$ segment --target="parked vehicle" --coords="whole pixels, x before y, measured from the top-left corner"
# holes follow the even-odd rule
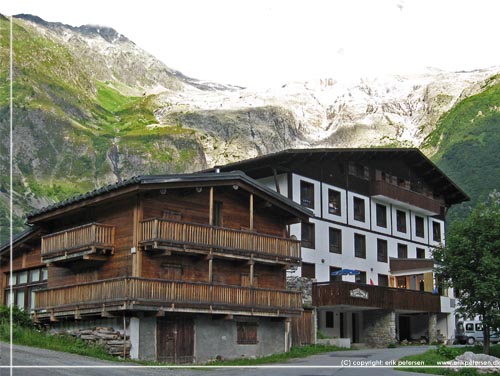
[[[484,340],[483,335],[483,326],[481,321],[475,320],[463,321],[458,321],[456,325],[456,333],[455,337],[457,341],[461,344],[465,344],[472,345],[476,342],[481,342]],[[499,331],[498,329],[490,329],[490,342],[494,344],[500,342]]]

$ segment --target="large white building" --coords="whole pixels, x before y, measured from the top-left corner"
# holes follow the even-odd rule
[[[317,310],[319,330],[328,337],[350,338],[353,343],[360,342],[376,346],[384,346],[393,341],[447,338],[454,336],[454,300],[450,291],[442,290],[434,277],[433,268],[432,249],[444,242],[446,210],[452,205],[468,200],[467,195],[417,149],[392,149],[314,149],[288,150],[220,167],[224,171],[241,170],[314,212],[314,216],[309,223],[291,225],[288,231],[302,241],[302,266],[295,271],[296,276],[313,279],[313,304]]]

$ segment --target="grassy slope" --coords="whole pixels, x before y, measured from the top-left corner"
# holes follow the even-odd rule
[[[196,152],[198,146],[192,136],[194,131],[176,127],[167,127],[150,130],[145,126],[156,122],[154,97],[132,97],[121,94],[115,87],[122,87],[122,83],[100,82],[93,79],[91,68],[83,65],[65,47],[39,34],[22,20],[14,20],[13,29],[14,40],[13,47],[14,77],[13,87],[14,163],[15,167],[14,190],[20,194],[15,196],[15,205],[26,211],[30,210],[30,197],[47,197],[52,200],[61,200],[73,195],[87,191],[115,179],[108,156],[113,144],[117,145],[120,151],[119,174],[124,178],[137,173],[155,173],[186,170],[198,156]],[[9,129],[9,98],[8,69],[0,69],[0,159],[0,184],[4,195],[8,191]],[[0,17],[0,61],[9,61],[9,20]],[[3,222],[0,231],[0,242],[7,237],[8,229]],[[0,214],[3,219],[9,210],[0,199]],[[140,166],[131,164],[124,154],[132,159],[144,161]],[[20,230],[22,219],[15,217],[15,231]]]
[[[478,375],[477,370],[464,368],[457,373],[444,368],[432,368],[431,366],[435,365],[439,362],[445,362],[453,359],[467,351],[470,351],[476,353],[482,353],[482,346],[453,348],[442,346],[435,349],[429,350],[422,354],[408,356],[399,360],[406,361],[422,362],[430,368],[399,368],[400,371],[414,372],[426,374],[447,375]],[[497,357],[500,357],[500,345],[496,345],[490,347],[490,355]]]
[[[427,140],[427,146],[434,147],[439,144],[439,151],[432,158],[437,165],[471,197],[471,202],[460,205],[452,209],[449,216],[449,220],[455,220],[462,217],[468,213],[470,207],[485,199],[490,192],[500,188],[500,84],[496,82],[499,77],[492,77],[488,86],[482,93],[470,97],[462,101],[441,117],[435,129],[429,136]]]

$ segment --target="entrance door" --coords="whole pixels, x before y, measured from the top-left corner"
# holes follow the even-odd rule
[[[193,320],[188,318],[158,318],[157,323],[157,360],[161,362],[176,363],[192,363],[194,354],[194,329]]]
[[[352,342],[354,343],[358,343],[359,341],[359,325],[358,314],[354,313],[353,312],[351,316],[352,318]]]
[[[410,317],[406,316],[399,316],[399,339],[400,341],[405,340],[409,340],[411,339],[410,328]]]
[[[340,324],[340,338],[346,338],[345,334],[344,321],[344,314],[342,311],[340,314],[340,320],[339,318]]]

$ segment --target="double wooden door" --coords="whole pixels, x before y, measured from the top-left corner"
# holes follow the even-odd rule
[[[192,318],[158,318],[157,325],[157,360],[161,362],[173,363],[177,364],[184,363],[192,363],[194,359],[194,324]]]

